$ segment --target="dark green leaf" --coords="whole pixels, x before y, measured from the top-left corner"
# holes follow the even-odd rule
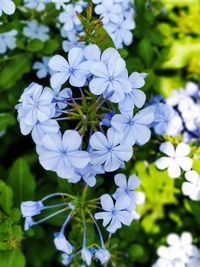
[[[0,113],[0,131],[6,130],[8,126],[15,124],[15,119],[11,114],[7,113]]]
[[[35,181],[33,176],[30,171],[28,164],[25,159],[21,158],[15,161],[10,171],[8,180],[8,184],[12,187],[14,192],[15,192],[14,196],[14,200],[15,206],[19,206],[20,203],[25,200],[29,200],[34,198],[35,185]]]
[[[24,74],[30,71],[31,65],[31,59],[28,54],[24,54],[17,56],[15,59],[8,61],[4,67],[2,67],[2,71],[0,73],[0,87],[2,90],[7,89],[8,89],[14,85],[15,85],[17,80],[21,79]]]
[[[22,252],[17,250],[12,250],[14,251],[8,251],[0,253],[0,259],[1,267],[25,267],[25,258]]]
[[[12,189],[8,186],[1,180],[0,181],[0,205],[4,212],[7,212],[5,213],[10,214],[11,208],[13,204],[12,197],[13,197],[13,193]]]

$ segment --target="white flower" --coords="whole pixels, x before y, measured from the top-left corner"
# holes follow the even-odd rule
[[[2,54],[6,53],[7,49],[11,49],[12,50],[16,48],[16,36],[18,32],[15,30],[11,30],[11,31],[3,33],[0,33],[0,54]]]
[[[52,74],[52,72],[48,65],[50,58],[51,57],[43,56],[42,58],[42,62],[38,61],[36,61],[33,65],[33,69],[38,71],[36,73],[36,74],[39,79],[41,79],[47,77],[48,74]]]
[[[168,235],[167,238],[168,247],[164,246],[160,246],[157,251],[157,253],[159,257],[158,259],[152,267],[195,267],[200,266],[200,256],[198,248],[192,244],[192,237],[190,233],[186,232],[183,232],[180,237],[176,234],[173,233]],[[192,265],[195,264],[197,265]]]
[[[49,67],[56,72],[52,75],[51,80],[51,86],[54,88],[61,86],[63,84],[69,79],[69,83],[74,86],[79,87],[80,87],[84,86],[86,82],[86,78],[89,72],[88,69],[88,65],[86,61],[84,63],[83,50],[80,48],[72,48],[69,52],[68,57],[68,61],[63,57],[59,55],[56,55],[51,58],[49,62]]]
[[[186,171],[185,178],[187,181],[182,184],[182,190],[184,195],[189,196],[192,200],[197,201],[199,201],[200,199],[200,176],[196,171],[192,170],[187,172]]]
[[[48,34],[50,30],[46,25],[40,24],[35,20],[31,20],[33,21],[27,22],[27,27],[26,25],[23,29],[23,34],[28,37],[32,40],[33,39],[38,39],[44,42],[48,40],[49,39],[49,35]]]
[[[2,11],[3,12],[8,15],[12,15],[15,11],[15,3],[14,5],[13,1],[9,0],[0,0],[0,16],[2,15]]]
[[[180,176],[181,174],[181,168],[185,171],[189,171],[191,168],[193,163],[191,159],[188,156],[191,150],[189,145],[182,143],[178,144],[178,145],[175,150],[173,146],[170,142],[163,142],[160,147],[160,151],[167,155],[167,156],[161,158],[157,160],[156,161],[155,163],[158,169],[163,170],[167,168],[168,168],[168,175],[172,178],[176,178]]]

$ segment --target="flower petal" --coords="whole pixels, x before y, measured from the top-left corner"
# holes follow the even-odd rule
[[[179,166],[175,160],[172,160],[169,165],[168,170],[168,175],[172,178],[176,178],[180,176],[181,174],[181,170]]]
[[[103,209],[107,211],[111,211],[113,209],[114,205],[113,201],[110,195],[108,194],[103,194],[100,198],[101,204]]]
[[[115,184],[120,187],[126,188],[127,184],[126,176],[124,174],[120,173],[118,175],[117,173],[114,177]]]
[[[174,156],[175,152],[173,145],[169,142],[165,142],[161,144],[159,148],[160,151],[169,156],[172,157]]]

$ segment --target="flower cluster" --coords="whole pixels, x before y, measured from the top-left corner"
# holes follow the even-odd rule
[[[135,28],[134,15],[133,1],[131,0],[92,0],[92,2],[96,5],[94,10],[96,14],[101,16],[104,28],[105,28],[108,33],[112,38],[116,48],[122,48],[124,45],[127,46],[131,44],[133,40],[133,35],[131,31]]]
[[[167,240],[168,246],[160,246],[157,251],[157,253],[159,257],[157,261],[151,266],[154,267],[174,267],[178,266],[183,267],[195,267],[200,266],[200,251],[196,246],[192,244],[192,237],[190,233],[186,232],[183,232],[180,237],[176,234],[170,234],[167,236]]]
[[[103,265],[110,260],[110,253],[105,247],[104,241],[99,227],[91,213],[89,208],[83,210],[83,200],[70,195],[65,193],[56,193],[45,196],[42,200],[34,202],[35,201],[27,201],[21,203],[21,210],[22,214],[25,219],[25,224],[24,228],[27,232],[32,226],[37,225],[46,221],[53,217],[63,213],[67,213],[66,219],[63,224],[59,232],[54,234],[54,245],[58,251],[62,252],[61,259],[63,265],[68,266],[72,262],[73,258],[77,257],[81,257],[84,262],[88,265],[90,265],[93,257]],[[83,242],[81,250],[78,250],[67,240],[65,235],[66,229],[73,217],[80,215],[80,212],[83,216]],[[88,220],[95,225],[100,238],[100,244],[96,247],[90,246],[92,245],[87,245],[86,234]],[[43,210],[53,210],[52,209],[56,210],[40,220],[32,219],[41,214]],[[86,202],[87,206],[90,205],[94,205],[97,200],[93,199]],[[56,197],[58,203],[54,204],[48,205],[45,203],[54,200],[54,202]],[[90,215],[86,222],[85,215]],[[61,198],[61,202],[58,198]]]
[[[161,170],[168,169],[168,173],[169,177],[173,178],[177,178],[181,176],[181,170],[185,171],[184,178],[185,176],[186,181],[183,182],[182,187],[182,193],[187,196],[191,199],[195,201],[199,201],[200,199],[200,177],[196,170],[191,170],[193,164],[193,160],[187,156],[191,153],[191,149],[189,145],[184,143],[179,143],[175,149],[172,143],[168,142],[165,142],[160,145],[160,151],[166,155],[166,156],[160,158],[156,160],[155,164],[156,164],[157,168]]]
[[[184,142],[188,142],[192,139],[200,137],[200,104],[199,100],[200,100],[199,86],[192,82],[187,82],[185,89],[176,90],[172,91],[170,98],[164,99],[161,97],[155,97],[153,101],[153,105],[155,109],[155,119],[152,125],[157,135],[161,135],[166,134],[166,135],[175,136],[183,132],[183,138]]]
[[[97,212],[93,218],[91,210],[96,208],[99,199],[85,199],[86,192],[87,186],[84,190],[82,196],[73,196],[67,193],[56,193],[48,195],[39,201],[27,201],[21,203],[21,210],[22,214],[25,219],[24,229],[28,231],[31,227],[47,221],[51,218],[60,214],[67,213],[66,218],[59,232],[54,234],[54,243],[57,250],[62,252],[61,258],[63,266],[68,266],[75,257],[81,256],[82,260],[88,265],[90,265],[93,258],[98,261],[103,265],[109,261],[110,257],[110,253],[106,248],[101,231],[96,221],[98,219],[103,219],[103,225],[104,227],[108,225],[107,229],[110,233],[114,233],[117,229],[121,228],[122,224],[129,225],[133,219],[139,219],[139,215],[136,211],[136,205],[144,203],[144,194],[141,192],[136,192],[135,189],[140,185],[140,179],[135,175],[131,175],[127,182],[125,174],[117,174],[114,179],[118,188],[112,197],[117,201],[114,206],[111,196],[107,194],[102,195],[100,199],[101,200],[101,204],[105,212]],[[82,247],[80,250],[73,245],[66,238],[66,229],[71,220],[77,216],[80,217],[81,213],[83,224],[83,238]],[[100,245],[93,246],[87,242],[86,238],[87,224],[91,223],[95,226],[100,239]],[[49,214],[38,220],[34,218],[41,215],[44,210]],[[55,212],[47,212],[53,210]]]
[[[49,66],[53,72],[51,79],[51,83],[52,89],[33,83],[25,90],[20,99],[20,103],[16,107],[18,111],[18,118],[22,133],[26,135],[32,132],[32,137],[37,145],[37,151],[41,165],[47,170],[55,171],[61,177],[66,179],[70,182],[75,183],[79,181],[82,177],[86,183],[93,187],[96,182],[96,174],[107,172],[111,172],[123,167],[125,162],[131,159],[133,152],[132,146],[135,144],[142,145],[149,141],[151,133],[149,127],[154,118],[154,111],[151,107],[147,107],[134,114],[132,113],[135,106],[140,108],[144,105],[145,99],[144,93],[138,89],[144,85],[144,80],[145,74],[133,73],[129,78],[125,62],[114,48],[106,49],[102,54],[97,45],[89,45],[83,49],[81,48],[73,48],[69,51],[68,60],[59,55],[53,56],[49,62]],[[67,81],[71,88],[61,88]],[[68,122],[68,128],[64,127],[64,121]]]
[[[115,233],[118,229],[122,227],[122,224],[126,225],[130,225],[133,219],[139,219],[139,215],[136,210],[136,205],[144,203],[144,194],[141,192],[135,192],[135,190],[140,184],[140,179],[135,175],[131,175],[127,182],[125,174],[118,174],[114,176],[115,184],[119,187],[113,195],[113,197],[116,201],[114,205],[112,197],[108,194],[103,194],[100,199],[101,201],[101,205],[104,211],[103,212],[99,212],[95,214],[95,219],[103,219],[103,226],[109,226],[105,229],[111,233]]]

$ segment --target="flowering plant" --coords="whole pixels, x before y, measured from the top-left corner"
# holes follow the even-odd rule
[[[81,266],[113,266],[198,267],[200,263],[198,228],[199,229],[200,172],[199,163],[200,158],[199,143],[200,131],[199,52],[198,4],[195,0],[191,3],[139,0],[0,0],[0,139],[2,143],[0,153],[0,265],[4,267]]]

